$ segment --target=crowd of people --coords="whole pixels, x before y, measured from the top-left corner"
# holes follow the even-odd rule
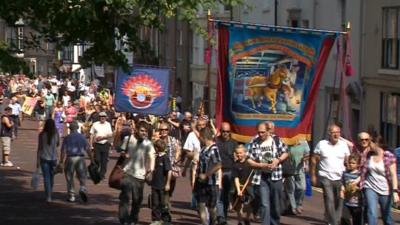
[[[65,174],[67,186],[67,202],[77,202],[77,192],[82,202],[88,202],[89,198],[86,180],[88,176],[86,159],[97,166],[101,181],[109,175],[107,168],[110,151],[117,151],[125,159],[123,166],[124,175],[121,184],[119,199],[118,217],[121,224],[137,224],[145,185],[149,185],[151,189],[152,225],[171,223],[171,204],[177,179],[189,178],[192,192],[191,206],[198,211],[201,224],[206,225],[227,224],[229,211],[236,211],[238,225],[247,225],[254,221],[267,225],[278,225],[283,212],[298,215],[303,213],[303,202],[306,185],[306,174],[310,174],[313,185],[322,187],[324,200],[326,222],[331,225],[344,224],[365,224],[374,225],[378,223],[378,204],[385,224],[394,224],[391,214],[391,204],[399,202],[396,157],[380,136],[374,137],[365,131],[358,134],[358,142],[353,144],[341,136],[340,127],[334,124],[329,126],[327,139],[321,140],[312,152],[307,141],[301,138],[293,145],[286,145],[274,131],[274,123],[270,121],[259,122],[255,128],[258,134],[248,143],[238,143],[232,137],[231,123],[223,122],[220,127],[215,127],[213,120],[207,117],[201,107],[195,115],[188,111],[181,113],[175,109],[165,116],[142,115],[115,111],[113,107],[112,90],[99,88],[96,83],[82,84],[71,79],[59,80],[40,76],[34,80],[23,77],[9,77],[1,83],[0,100],[11,99],[1,118],[2,166],[12,166],[11,141],[18,137],[18,127],[25,116],[21,105],[26,97],[36,98],[37,102],[32,115],[39,123],[38,149],[36,166],[41,169],[43,175],[46,201],[51,203],[54,175],[61,172]],[[75,173],[80,185],[78,192],[74,186]]]

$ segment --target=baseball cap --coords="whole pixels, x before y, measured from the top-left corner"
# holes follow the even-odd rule
[[[99,117],[107,117],[107,114],[104,112],[100,112],[99,115]]]

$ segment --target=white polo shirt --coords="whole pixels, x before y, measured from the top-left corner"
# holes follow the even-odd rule
[[[345,169],[344,161],[346,157],[350,155],[350,151],[345,141],[339,140],[334,146],[327,140],[321,140],[317,145],[314,151],[315,154],[319,154],[320,156],[319,168],[318,175],[328,179],[334,181],[342,179],[342,175]]]
[[[91,136],[92,135],[94,135],[94,142],[101,144],[103,144],[107,143],[109,139],[104,139],[100,141],[96,141],[96,137],[102,136],[100,137],[103,137],[112,134],[112,128],[109,122],[105,121],[106,122],[102,123],[99,121],[98,121],[94,123],[93,124],[90,131]]]

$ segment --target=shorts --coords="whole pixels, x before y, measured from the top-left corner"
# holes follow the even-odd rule
[[[215,185],[210,185],[206,183],[202,182],[196,180],[194,187],[194,195],[196,199],[199,203],[205,203],[207,207],[212,208],[216,207],[217,199],[217,186]]]

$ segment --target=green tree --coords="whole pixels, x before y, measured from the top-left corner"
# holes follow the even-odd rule
[[[124,50],[137,52],[147,48],[146,40],[140,40],[139,31],[141,27],[150,27],[162,30],[166,19],[176,16],[181,20],[185,20],[192,24],[195,30],[201,31],[197,17],[199,7],[206,9],[216,9],[218,4],[229,5],[233,6],[243,1],[241,0],[126,0],[0,0],[0,16],[9,24],[14,24],[18,19],[22,18],[27,26],[31,27],[38,32],[39,36],[31,39],[43,39],[47,41],[57,43],[59,47],[79,43],[89,44],[91,47],[85,52],[80,61],[84,66],[93,63],[99,64],[104,63],[111,65],[127,65],[127,61],[123,53]],[[116,49],[116,41],[121,41],[127,49]],[[31,41],[31,45],[37,42]]]

